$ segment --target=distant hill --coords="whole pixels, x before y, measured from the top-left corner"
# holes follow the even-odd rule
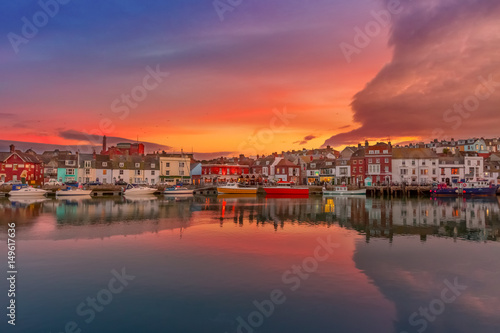
[[[7,140],[0,140],[0,152],[4,151],[9,151],[9,145],[14,144],[17,150],[25,151],[28,149],[32,149],[36,152],[41,154],[45,151],[56,150],[54,149],[65,150],[78,151],[81,153],[91,153],[95,150],[99,154],[103,146],[99,145],[61,145],[41,143],[27,142]],[[227,157],[235,152],[223,151],[221,152],[212,152],[202,153],[194,152],[194,157],[199,160],[216,158],[217,157]],[[151,153],[155,151],[165,151],[169,152],[173,151],[172,147],[155,143],[147,142],[142,142],[145,146],[146,152]],[[111,137],[107,137],[107,146],[113,146],[119,143],[132,143],[137,141],[123,138]]]

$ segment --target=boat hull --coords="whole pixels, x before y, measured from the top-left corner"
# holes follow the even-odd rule
[[[146,189],[148,190],[143,189],[139,190],[132,189],[130,190],[126,190],[124,194],[124,195],[129,196],[136,196],[147,195],[151,195],[155,193],[156,191],[156,189]]]
[[[162,193],[165,195],[175,196],[178,195],[192,195],[194,192],[194,190],[174,190],[168,191],[170,190],[166,190]]]
[[[257,188],[230,188],[218,187],[217,190],[219,194],[242,194],[240,195],[249,194],[257,194]]]
[[[16,197],[14,198],[21,197],[37,197],[46,196],[44,195],[48,192],[44,191],[31,191],[27,192],[21,191],[10,191],[9,194],[10,197]]]
[[[76,196],[86,196],[91,194],[92,190],[82,190],[80,191],[57,191],[56,194],[57,197],[61,197]]]
[[[309,189],[307,188],[276,188],[270,187],[264,189],[267,195],[280,196],[308,196],[309,194]]]
[[[495,187],[492,187],[488,188],[464,188],[462,192],[464,193],[461,193],[465,196],[496,196],[497,192],[497,188]]]

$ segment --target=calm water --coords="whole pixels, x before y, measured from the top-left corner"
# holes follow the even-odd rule
[[[209,198],[199,197],[182,200],[159,198],[134,201],[121,198],[66,201],[18,202],[0,199],[0,268],[7,274],[7,223],[17,222],[17,325],[12,327],[6,323],[5,309],[2,314],[1,332],[224,332],[443,332],[498,332],[500,317],[497,313],[500,306],[500,246],[499,241],[500,211],[498,198],[465,201],[461,199],[435,200],[389,200],[357,198],[321,199]],[[7,305],[7,282],[2,278],[0,294],[3,310]]]

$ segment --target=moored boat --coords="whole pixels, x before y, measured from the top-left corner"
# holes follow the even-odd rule
[[[85,190],[78,188],[70,187],[65,188],[67,189],[56,191],[56,197],[76,196],[87,196],[91,194],[92,190]]]
[[[456,183],[455,186],[449,186],[446,184],[439,184],[430,191],[432,196],[494,196],[497,194],[498,186],[486,180],[478,180],[476,181],[468,181]]]
[[[334,189],[336,190],[329,190],[323,189],[323,195],[326,196],[338,196],[359,195],[366,195],[366,189],[349,190],[347,186],[339,186]]]
[[[257,194],[257,187],[244,186],[237,183],[230,183],[230,184],[219,186],[217,188],[218,194]]]
[[[267,195],[278,196],[309,196],[309,188],[305,187],[296,187],[290,182],[279,181],[276,186],[265,187],[264,189]]]
[[[156,192],[157,190],[158,189],[141,186],[135,186],[131,184],[129,184],[124,191],[124,195],[132,196],[141,195],[150,195]]]
[[[34,188],[30,186],[26,185],[22,184],[24,185],[13,185],[12,189],[9,193],[9,196],[14,197],[29,197],[44,196],[47,192],[46,190]]]
[[[179,195],[192,195],[194,191],[194,190],[186,188],[187,187],[177,186],[167,187],[163,192],[163,194],[168,195],[174,196]]]

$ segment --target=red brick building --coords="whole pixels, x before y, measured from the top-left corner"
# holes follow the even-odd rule
[[[6,182],[14,180],[15,181],[20,181],[32,185],[43,185],[44,179],[44,169],[42,161],[33,153],[24,153],[15,149],[15,145],[10,145],[10,152],[0,152],[0,180]]]
[[[286,181],[290,182],[299,183],[301,178],[301,173],[300,166],[284,158],[280,161],[279,161],[275,167],[275,179],[279,179],[282,181]]]
[[[359,185],[364,186],[364,181],[366,177],[366,172],[367,170],[365,162],[365,148],[359,146],[357,151],[352,154],[350,159],[351,177],[351,184],[355,185]]]
[[[389,144],[385,143],[377,143],[376,145],[370,146],[366,149],[365,155],[366,175],[372,178],[372,182],[374,185],[392,182],[392,146],[389,141]]]

